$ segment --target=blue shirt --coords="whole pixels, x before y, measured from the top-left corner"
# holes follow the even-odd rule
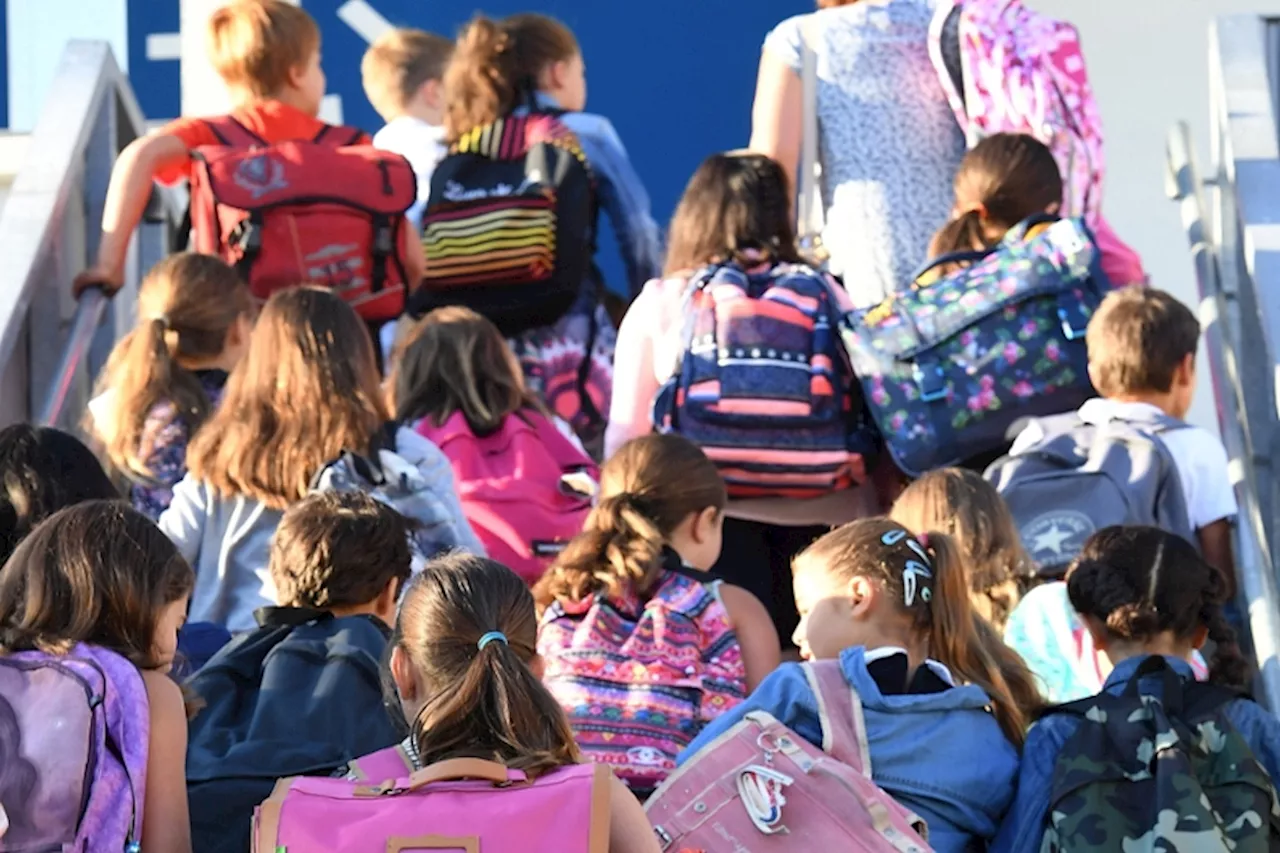
[[[886,695],[868,672],[864,647],[853,647],[843,651],[839,659],[844,675],[863,703],[873,781],[928,824],[930,846],[939,853],[960,853],[993,836],[1011,799],[1018,766],[1018,751],[1004,736],[995,718],[986,710],[989,700],[983,690],[973,685],[948,688],[942,692]],[[752,711],[766,711],[815,746],[823,744],[818,703],[799,664],[784,664],[767,678],[745,702],[711,722],[678,758],[680,765]]]
[[[647,281],[660,275],[662,264],[662,248],[657,224],[652,217],[650,199],[613,125],[608,119],[596,114],[583,112],[566,112],[559,119],[576,134],[595,177],[598,203],[612,224],[629,280],[626,292],[633,298]],[[558,103],[549,95],[539,92],[537,96],[538,104],[543,108],[559,109]]]
[[[1032,728],[1025,743],[1015,799],[991,848],[993,852],[1022,853],[1029,850],[1039,850],[1046,827],[1054,769],[1059,753],[1081,724],[1077,718],[1063,714],[1046,717]],[[1280,721],[1250,700],[1234,700],[1223,709],[1224,715],[1251,747],[1256,757],[1273,779],[1280,778]],[[1147,656],[1138,656],[1118,663],[1102,687],[1109,694],[1120,694]],[[1193,679],[1191,666],[1181,659],[1165,657],[1171,667],[1185,680]],[[1158,695],[1159,679],[1144,679],[1139,688],[1145,695]]]

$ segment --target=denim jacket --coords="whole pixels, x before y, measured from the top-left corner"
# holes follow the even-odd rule
[[[995,718],[986,710],[988,695],[974,685],[955,687],[936,693],[884,694],[869,673],[863,646],[845,649],[839,658],[845,676],[863,703],[873,779],[883,789],[928,823],[930,846],[939,853],[952,853],[981,848],[982,842],[993,837],[1011,798],[1018,765],[1018,751],[1004,736]],[[677,760],[682,764],[753,711],[766,711],[815,746],[823,743],[817,701],[799,664],[785,664],[769,676],[747,700],[708,725]]]
[[[1029,850],[1039,850],[1046,827],[1054,769],[1059,753],[1081,723],[1076,718],[1066,715],[1055,715],[1044,718],[1032,728],[1025,743],[1015,798],[991,848],[992,853],[1022,853]],[[1250,700],[1235,700],[1224,708],[1224,715],[1248,743],[1259,761],[1273,779],[1280,778],[1280,722]],[[1105,693],[1120,694],[1147,656],[1138,656],[1124,660],[1117,664],[1103,686]],[[1190,664],[1178,658],[1165,657],[1169,664],[1183,678],[1189,680],[1193,677]],[[1140,685],[1141,693],[1153,695],[1161,689],[1159,679],[1154,677],[1150,681],[1144,678]]]
[[[560,120],[577,135],[597,181],[597,199],[612,224],[629,280],[627,291],[633,298],[647,281],[658,276],[662,265],[662,248],[657,225],[652,217],[650,199],[612,123],[606,117],[586,112],[565,112]],[[540,107],[559,110],[559,104],[549,95],[539,92],[536,99]]]

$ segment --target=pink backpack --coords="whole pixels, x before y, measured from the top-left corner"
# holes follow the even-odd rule
[[[606,766],[580,765],[564,767],[528,782],[524,773],[481,759],[461,758],[442,761],[415,773],[378,782],[312,777],[284,778],[256,812],[253,827],[253,853],[330,853],[397,853],[422,850],[465,851],[520,851],[524,853],[608,853],[611,806],[611,774]]]
[[[753,711],[668,778],[648,802],[645,809],[664,850],[749,850],[753,853],[810,853],[815,850],[848,853],[929,853],[924,822],[874,784],[860,699],[845,679],[837,660],[804,664],[805,673],[818,702],[824,742],[820,751],[765,712]]]
[[[465,515],[487,551],[489,557],[508,566],[532,585],[569,540],[581,532],[599,474],[595,463],[563,435],[552,422],[537,412],[526,410],[506,418],[500,429],[486,436],[475,436],[462,413],[455,413],[440,428],[427,419],[420,420],[415,429],[439,447],[449,459]]]
[[[946,95],[971,148],[984,138],[1000,132],[1030,134],[1051,148],[1064,178],[1065,195],[1060,213],[1065,217],[1084,217],[1095,233],[1103,255],[1104,270],[1115,287],[1147,282],[1138,253],[1121,241],[1101,216],[1102,188],[1105,170],[1104,139],[1099,111],[1089,81],[1076,27],[1028,8],[1022,0],[939,0],[931,28],[929,49]]]

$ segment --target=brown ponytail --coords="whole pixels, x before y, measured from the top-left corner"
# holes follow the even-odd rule
[[[252,311],[253,304],[249,289],[231,267],[213,256],[183,253],[171,256],[155,266],[141,284],[138,297],[139,324],[115,346],[97,384],[98,393],[116,392],[110,416],[93,422],[93,433],[103,442],[110,462],[120,471],[145,477],[152,475],[145,462],[151,448],[143,446],[146,421],[153,407],[164,400],[172,403],[175,412],[193,435],[209,414],[209,402],[198,378],[182,364],[216,358],[224,349],[229,331],[238,318]]]
[[[537,89],[539,75],[551,64],[571,59],[580,52],[574,34],[560,22],[546,16],[530,13],[494,20],[478,13],[461,32],[444,75],[444,85],[448,101],[444,120],[447,141],[451,144],[473,129],[493,122],[510,113]]]
[[[954,181],[956,213],[935,235],[930,246],[930,255],[936,257],[947,253],[989,249],[997,245],[1007,231],[1032,216],[1055,210],[1061,205],[1064,192],[1063,182],[1057,162],[1047,147],[1030,135],[1001,133],[986,138],[973,148],[962,161]]]
[[[1017,654],[1007,647],[989,624],[972,610],[966,569],[961,550],[947,534],[932,532],[916,537],[897,523],[881,517],[854,521],[822,537],[794,560],[796,565],[818,567],[848,579],[859,576],[879,580],[900,609],[912,616],[916,630],[928,637],[929,655],[949,668],[959,682],[977,685],[987,694],[1005,737],[1020,747],[1030,721],[1043,703],[1033,677]],[[917,547],[927,552],[931,577],[915,573],[910,583],[906,580],[907,567],[919,559]],[[908,602],[908,585],[913,593]]]
[[[535,776],[581,760],[572,732],[561,708],[529,667],[536,654],[537,619],[532,596],[523,581],[511,570],[494,561],[460,553],[436,559],[410,582],[401,604],[392,643],[406,655],[426,693],[426,701],[411,725],[411,734],[423,766],[451,758],[472,757],[500,762]],[[482,637],[496,631],[503,636],[479,648]]]
[[[583,532],[570,543],[533,590],[540,608],[557,600],[577,602],[598,591],[615,596],[630,588],[642,594],[650,589],[661,568],[661,554],[668,537],[687,516],[711,507],[723,510],[727,503],[727,492],[718,470],[696,445],[676,435],[650,435],[629,441],[606,462],[601,472],[601,498],[586,520]]]

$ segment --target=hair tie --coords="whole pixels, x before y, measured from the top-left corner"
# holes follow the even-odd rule
[[[504,633],[497,631],[491,631],[484,634],[479,640],[477,644],[479,650],[484,650],[491,642],[500,642],[505,645],[508,645],[508,640]]]
[[[988,219],[988,211],[986,205],[981,202],[975,202],[964,206],[959,209],[958,218],[974,213],[978,214],[979,217],[982,221]]]
[[[169,330],[170,326],[170,321],[167,314],[161,314],[150,318],[152,322],[159,322],[164,330]]]

